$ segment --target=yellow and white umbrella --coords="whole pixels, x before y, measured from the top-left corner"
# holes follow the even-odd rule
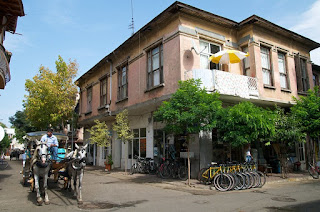
[[[245,53],[237,50],[223,50],[219,52],[218,52],[213,55],[209,57],[209,60],[213,62],[214,63],[219,64],[217,63],[225,64],[234,63],[238,63],[243,59],[249,56],[249,53]]]

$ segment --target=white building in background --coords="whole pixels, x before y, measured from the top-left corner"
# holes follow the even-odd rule
[[[11,151],[12,150],[15,149],[19,148],[17,149],[23,150],[24,146],[24,144],[20,144],[18,140],[14,137],[15,135],[15,129],[13,128],[4,128],[6,134],[8,135],[9,139],[12,139],[10,146]]]

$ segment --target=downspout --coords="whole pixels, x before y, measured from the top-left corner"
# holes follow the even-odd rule
[[[110,68],[109,73],[110,77],[109,75],[110,79],[110,83],[109,96],[109,106],[110,108],[112,97],[112,77],[113,63],[111,59],[109,59],[106,61],[110,63]],[[111,115],[111,111],[109,111],[109,115]]]

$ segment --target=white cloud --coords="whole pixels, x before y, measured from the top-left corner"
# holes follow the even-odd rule
[[[319,43],[320,41],[320,0],[318,0],[312,4],[311,7],[300,16],[297,22],[294,26],[289,29],[293,31],[294,31],[315,41]],[[319,65],[320,63],[320,50],[319,48],[317,49],[312,51],[311,54],[311,60],[315,63]]]

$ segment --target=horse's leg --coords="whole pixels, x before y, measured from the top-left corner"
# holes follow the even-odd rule
[[[47,206],[50,202],[49,201],[47,190],[47,185],[48,177],[48,173],[44,175],[44,186],[45,200],[44,201]]]
[[[74,196],[78,197],[77,181],[77,173],[75,170],[73,179],[74,183]]]
[[[43,200],[41,197],[39,185],[39,176],[35,174],[34,175],[34,179],[35,187],[37,194],[37,202],[40,206],[41,204],[42,206]]]
[[[82,186],[83,172],[84,171],[81,171],[79,177],[79,184],[78,199],[78,203],[81,204],[83,203],[82,199],[82,195],[81,190]]]

